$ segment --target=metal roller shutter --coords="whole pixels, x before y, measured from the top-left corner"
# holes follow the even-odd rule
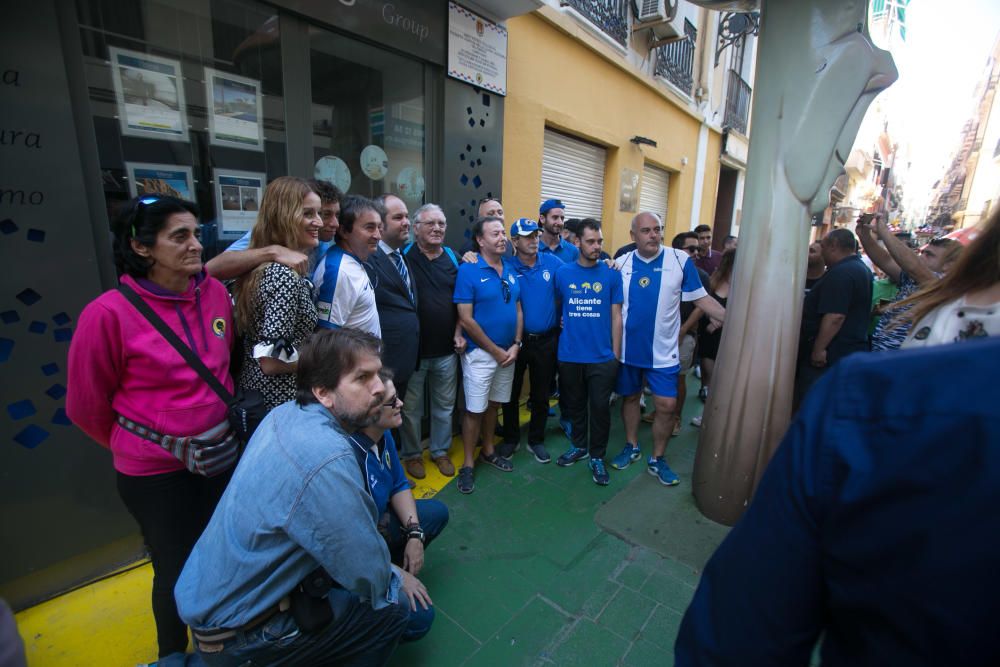
[[[642,180],[639,199],[639,210],[653,212],[659,215],[662,221],[666,219],[668,190],[669,186],[669,173],[665,170],[646,164],[643,169]]]
[[[565,213],[567,218],[578,218],[591,217],[600,220],[602,213],[606,150],[601,147],[546,129],[544,139],[541,192],[541,201],[551,198],[560,199],[566,206]]]

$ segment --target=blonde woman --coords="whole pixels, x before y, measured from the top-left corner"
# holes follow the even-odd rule
[[[283,264],[272,262],[263,264],[239,278],[236,284],[235,322],[243,336],[242,365],[239,383],[244,390],[259,390],[270,408],[292,399],[295,393],[295,375],[299,346],[316,327],[316,311],[312,298],[312,286],[306,276]],[[250,249],[278,245],[309,255],[319,242],[321,200],[304,179],[292,177],[281,177],[268,184],[251,237]]]

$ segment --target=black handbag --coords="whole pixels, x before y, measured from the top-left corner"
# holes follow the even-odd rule
[[[171,346],[175,348],[182,357],[223,401],[227,407],[227,416],[236,436],[244,446],[248,443],[253,433],[269,410],[262,394],[258,391],[237,389],[235,394],[231,393],[211,372],[200,359],[132,288],[127,285],[120,285],[119,290],[123,295],[149,322]]]

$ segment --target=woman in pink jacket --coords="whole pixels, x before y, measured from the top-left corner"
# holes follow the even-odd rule
[[[193,474],[175,455],[119,424],[119,417],[164,435],[191,436],[206,433],[225,421],[228,407],[118,290],[110,290],[87,305],[80,316],[69,352],[67,410],[72,421],[97,443],[111,450],[120,497],[140,526],[154,569],[152,604],[157,631],[160,657],[182,658],[188,643],[187,629],[177,613],[172,590],[189,553],[207,523],[232,471],[210,477]],[[233,388],[229,367],[233,335],[231,298],[223,285],[203,272],[196,205],[170,197],[146,197],[130,202],[113,224],[114,256],[122,284],[131,287],[198,356],[228,390]]]

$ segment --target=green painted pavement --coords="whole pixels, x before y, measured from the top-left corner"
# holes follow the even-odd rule
[[[450,506],[451,520],[443,535],[428,548],[426,566],[420,577],[434,600],[438,619],[429,635],[417,643],[399,646],[391,662],[394,667],[428,665],[673,665],[673,641],[704,561],[728,530],[703,518],[694,508],[690,492],[690,476],[698,430],[686,423],[703,408],[690,391],[682,434],[670,441],[666,459],[681,477],[681,485],[667,489],[647,473],[642,460],[625,471],[610,470],[611,486],[598,488],[592,481],[585,461],[563,469],[553,461],[569,444],[552,418],[546,444],[553,456],[552,464],[539,465],[524,447],[514,457],[515,472],[503,473],[485,465],[476,468],[476,492],[464,497],[451,483],[435,496]],[[608,460],[625,444],[617,404],[614,408]],[[645,457],[649,450],[650,426],[644,423],[639,430]]]

